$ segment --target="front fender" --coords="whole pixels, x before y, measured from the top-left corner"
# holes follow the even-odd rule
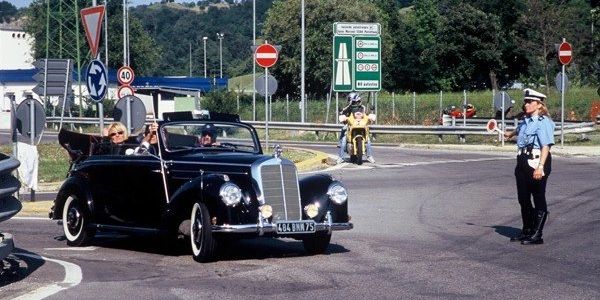
[[[176,190],[170,198],[170,208],[168,212],[167,218],[176,218],[177,226],[180,221],[188,219],[193,203],[200,201],[204,203],[208,209],[211,217],[217,217],[217,219],[222,220],[223,211],[226,211],[226,207],[219,197],[219,190],[222,184],[226,181],[224,176],[216,174],[206,174],[197,177],[189,181]]]
[[[62,211],[67,198],[71,193],[76,193],[83,197],[85,201],[87,209],[90,213],[91,218],[93,219],[95,214],[94,207],[93,199],[90,191],[87,187],[91,185],[88,180],[84,177],[75,175],[67,178],[60,188],[54,201],[54,204],[49,213],[49,218],[55,220],[59,220],[62,216]]]
[[[323,222],[328,211],[330,212],[334,223],[348,222],[348,216],[347,201],[341,204],[337,204],[332,201],[327,193],[329,187],[333,182],[340,182],[334,179],[329,175],[318,174],[302,178],[299,182],[302,207],[304,207],[309,204],[315,204],[319,206],[319,214],[313,219],[318,222]]]

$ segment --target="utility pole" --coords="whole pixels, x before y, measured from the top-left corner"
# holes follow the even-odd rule
[[[204,36],[206,37],[203,37],[203,41],[204,59],[204,76],[206,79],[207,75],[207,65],[206,48],[206,44],[208,37]]]
[[[305,111],[306,107],[305,90],[305,10],[304,12],[305,4],[303,0],[301,2],[301,101],[302,105],[301,114],[301,122],[304,123],[305,121]]]
[[[253,55],[252,59],[253,73],[253,89],[252,93],[253,101],[253,121],[256,121],[256,82],[256,64],[254,56],[254,49],[256,49],[256,0],[253,0]]]
[[[192,77],[192,46],[190,41],[189,44],[189,77]]]
[[[219,40],[219,48],[220,66],[220,78],[223,78],[222,63],[222,42],[224,35],[223,33],[217,33],[217,37]]]

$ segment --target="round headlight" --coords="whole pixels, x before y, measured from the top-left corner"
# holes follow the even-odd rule
[[[263,205],[259,207],[259,209],[263,218],[267,218],[267,219],[271,217],[272,215],[272,207],[269,205]]]
[[[342,204],[346,201],[348,197],[346,188],[338,182],[333,182],[329,187],[327,193],[332,201],[337,204]]]
[[[227,182],[222,185],[220,189],[219,194],[223,202],[228,206],[235,206],[241,201],[242,195],[241,189],[235,184],[230,182]]]
[[[309,204],[304,207],[304,210],[306,214],[309,218],[313,218],[318,215],[318,205],[314,204]]]

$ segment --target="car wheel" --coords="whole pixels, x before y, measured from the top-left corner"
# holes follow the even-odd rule
[[[89,228],[90,220],[90,215],[85,207],[81,198],[74,194],[70,194],[67,198],[63,207],[62,218],[63,230],[69,246],[83,246],[89,243],[95,233],[95,229]]]
[[[190,229],[190,238],[194,261],[203,262],[207,262],[213,260],[216,247],[216,240],[212,233],[208,210],[204,204],[196,201],[193,206],[191,214]]]
[[[320,254],[324,253],[327,249],[330,243],[331,238],[331,234],[317,234],[316,235],[303,239],[303,245],[306,251],[310,254]]]

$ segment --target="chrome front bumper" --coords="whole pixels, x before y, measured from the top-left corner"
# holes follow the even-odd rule
[[[259,221],[255,224],[231,225],[226,224],[222,225],[212,225],[211,229],[213,233],[256,233],[260,236],[266,233],[277,233],[276,223],[270,223],[260,216],[259,217]],[[315,223],[315,232],[327,232],[329,235],[333,231],[353,229],[353,224],[349,222],[345,223],[333,223],[330,212],[326,214],[325,222],[321,223]]]

